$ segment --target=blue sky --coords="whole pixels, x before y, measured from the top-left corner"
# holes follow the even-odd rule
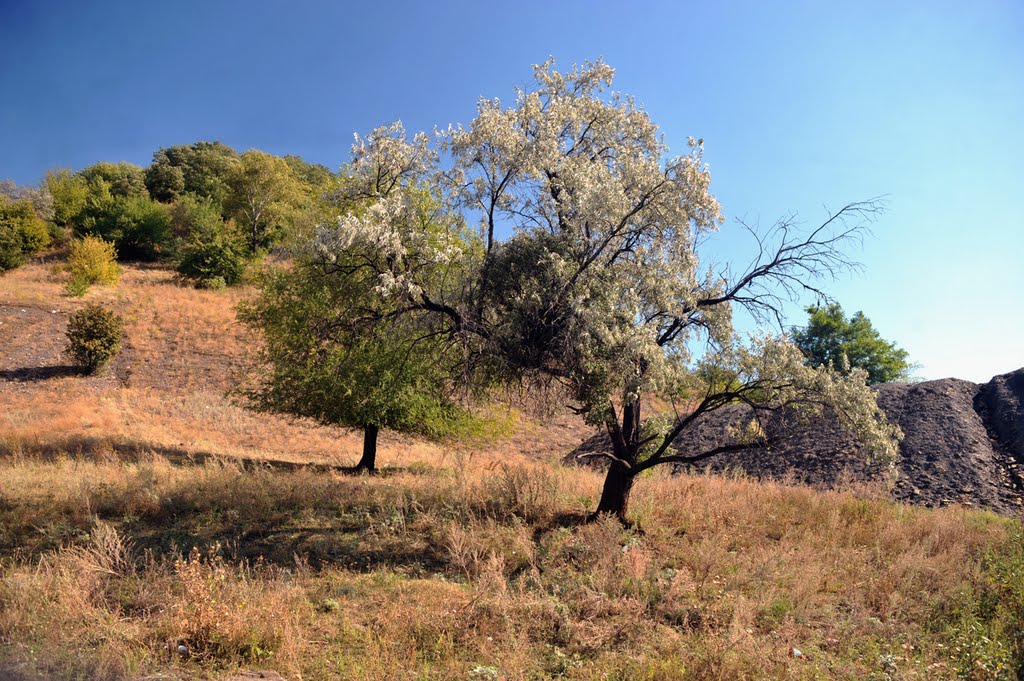
[[[617,69],[616,88],[636,96],[680,152],[688,135],[704,138],[713,188],[728,215],[768,224],[793,210],[809,225],[846,202],[887,195],[887,208],[858,257],[867,267],[861,275],[836,281],[831,290],[848,311],[863,309],[883,335],[906,347],[926,378],[950,376],[979,380],[1024,366],[1024,4],[1017,0],[897,2],[514,2],[355,3],[292,1],[63,2],[40,0],[0,0],[0,176],[32,184],[51,166],[80,168],[98,160],[126,160],[145,165],[157,147],[215,138],[236,147],[295,154],[335,168],[345,161],[353,134],[400,117],[409,129],[431,129],[470,119],[478,96],[512,98],[512,86],[529,82],[531,65],[553,54],[562,66],[602,56]],[[729,222],[705,255],[720,261],[743,258],[746,244]],[[802,322],[802,312],[794,306],[791,321]]]

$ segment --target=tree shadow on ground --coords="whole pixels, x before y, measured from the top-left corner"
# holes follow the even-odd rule
[[[74,376],[81,376],[86,374],[81,367],[69,365],[55,365],[57,366],[25,367],[8,370],[0,370],[0,381],[19,382],[34,382]]]
[[[385,546],[367,546],[360,540],[370,529],[370,523],[349,522],[325,526],[296,526],[285,523],[260,526],[183,527],[179,524],[168,525],[166,519],[155,517],[126,529],[126,533],[140,553],[148,552],[154,555],[186,555],[193,546],[201,550],[218,545],[222,554],[233,561],[260,562],[264,564],[291,567],[300,561],[314,570],[339,567],[363,573],[389,568],[424,577],[439,573],[454,573],[443,548],[426,543],[414,544],[393,542]]]
[[[387,477],[407,472],[406,467],[386,466],[371,471],[355,466],[345,466],[336,464],[282,460],[273,458],[232,455],[192,449],[182,446],[159,445],[136,440],[74,435],[42,443],[18,444],[0,442],[0,456],[15,454],[26,455],[48,463],[68,456],[100,461],[139,464],[159,458],[176,467],[200,466],[214,464],[238,467],[246,471],[266,470],[275,471],[299,471],[326,472],[353,476],[370,475],[377,477]]]
[[[539,524],[535,528],[533,532],[533,538],[535,542],[540,542],[545,534],[562,529],[573,529],[586,524],[590,521],[590,515],[586,513],[573,512],[555,514],[549,521]]]
[[[390,497],[358,497],[364,486],[356,477],[369,475],[364,470],[338,465],[234,457],[127,441],[115,443],[103,438],[69,437],[59,442],[7,451],[20,460],[47,462],[65,459],[120,464],[145,464],[150,461],[185,469],[214,466],[210,475],[188,476],[177,484],[159,488],[144,468],[127,474],[119,484],[98,484],[83,490],[87,514],[73,504],[44,509],[19,509],[15,503],[0,503],[0,520],[22,517],[25,510],[32,521],[14,522],[6,536],[0,536],[0,556],[16,552],[36,558],[70,543],[86,542],[96,521],[110,524],[142,554],[161,556],[187,555],[193,547],[203,551],[219,544],[224,557],[290,567],[300,561],[315,569],[336,565],[366,573],[383,567],[423,576],[450,571],[443,548],[409,533],[396,533],[385,523],[395,512]],[[374,477],[388,477],[406,470],[398,467],[381,469]],[[224,475],[216,471],[223,465]]]

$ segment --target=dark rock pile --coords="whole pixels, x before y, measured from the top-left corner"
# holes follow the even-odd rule
[[[898,500],[930,506],[958,503],[988,508],[1011,516],[1024,512],[1024,368],[980,385],[957,379],[945,379],[914,384],[885,384],[878,387],[878,403],[892,421],[904,431],[892,494]],[[799,424],[793,414],[781,414],[763,424],[774,445],[709,460],[694,467],[719,473],[737,469],[757,479],[788,479],[822,488],[832,488],[851,482],[885,482],[893,476],[891,468],[870,460],[863,448],[830,417]],[[749,408],[735,404],[703,418],[679,441],[678,448],[682,454],[696,454],[727,442],[726,429],[750,419]],[[611,449],[607,435],[601,433],[589,439],[565,458],[567,463],[598,462],[603,458],[586,455]]]

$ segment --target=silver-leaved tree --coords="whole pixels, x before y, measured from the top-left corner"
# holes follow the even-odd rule
[[[741,306],[766,325],[780,326],[783,300],[809,292],[827,301],[819,282],[855,265],[844,253],[859,238],[879,207],[872,202],[847,205],[814,229],[800,232],[785,220],[766,233],[752,232],[760,253],[750,268],[735,275],[702,262],[701,243],[723,223],[699,141],[689,140],[687,154],[672,157],[647,113],[631,98],[609,91],[614,70],[599,60],[560,74],[551,60],[535,68],[535,85],[518,91],[513,105],[483,99],[469,127],[451,127],[433,140],[422,134],[408,140],[400,123],[381,128],[353,148],[351,196],[359,195],[360,209],[346,211],[335,224],[321,226],[307,250],[326,272],[337,262],[349,262],[373,282],[368,325],[408,318],[416,333],[436,339],[452,382],[539,381],[560,383],[574,401],[573,408],[611,435],[610,465],[596,514],[611,513],[625,521],[630,491],[638,474],[659,464],[684,463],[764,445],[765,431],[755,424],[759,415],[784,409],[818,414],[827,409],[881,457],[893,457],[899,432],[886,422],[862,373],[805,367],[802,353],[784,336],[766,330],[744,339],[732,329],[733,310]],[[708,413],[734,403],[748,404],[756,421],[710,451],[682,456],[675,445]],[[653,396],[675,410],[646,419],[641,409]],[[434,209],[413,220],[417,191],[431,194]],[[478,237],[467,236],[465,225],[479,225]]]

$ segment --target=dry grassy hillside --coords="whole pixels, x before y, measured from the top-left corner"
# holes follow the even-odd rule
[[[271,669],[290,679],[597,679],[870,678],[878,679],[1015,678],[1024,657],[1024,555],[1020,523],[994,514],[955,507],[931,511],[894,504],[867,490],[834,492],[721,477],[647,477],[638,483],[631,511],[641,530],[625,530],[614,522],[579,525],[601,488],[598,473],[559,467],[556,460],[590,434],[570,418],[549,423],[520,418],[514,437],[485,445],[434,444],[385,434],[378,458],[393,471],[376,477],[347,477],[331,467],[354,462],[360,439],[347,431],[250,413],[226,398],[248,342],[232,319],[240,291],[203,292],[179,286],[167,270],[129,268],[117,289],[93,289],[84,300],[108,301],[128,317],[127,346],[107,375],[84,378],[68,367],[60,352],[67,315],[84,302],[65,298],[45,265],[34,263],[0,279],[0,678],[151,679],[231,678],[239,669]],[[261,466],[258,461],[327,464]]]
[[[171,458],[225,456],[274,461],[351,465],[358,457],[361,435],[342,429],[319,427],[311,423],[254,414],[234,404],[227,394],[240,377],[249,340],[235,320],[234,308],[244,291],[202,291],[178,283],[172,270],[128,268],[118,288],[95,287],[82,299],[64,297],[62,286],[45,265],[35,264],[10,272],[0,280],[0,398],[5,408],[0,414],[0,448],[7,452],[157,452]],[[67,317],[87,302],[104,302],[128,318],[124,350],[109,371],[98,377],[80,377],[62,355]],[[570,450],[590,434],[578,420],[563,417],[541,424],[524,421],[509,441],[488,444],[488,454],[504,459],[553,457]],[[437,460],[450,456],[452,446],[441,447],[384,433],[378,460],[386,466],[414,459]],[[467,456],[481,447],[461,447]]]

